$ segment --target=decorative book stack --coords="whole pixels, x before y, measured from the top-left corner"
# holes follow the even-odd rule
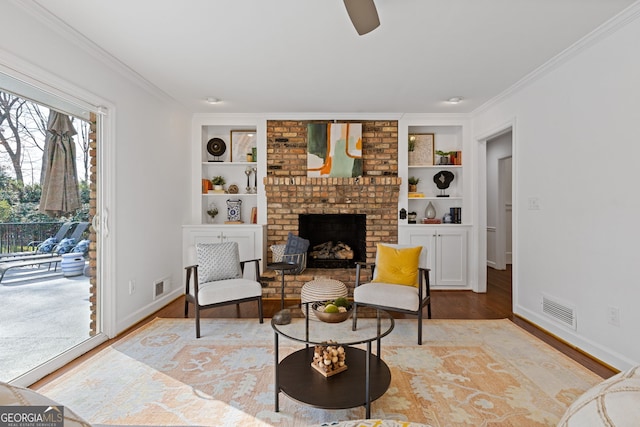
[[[457,224],[461,224],[461,208],[459,207],[451,207],[450,210],[450,214],[452,218],[452,223]]]
[[[203,194],[207,194],[209,191],[213,189],[213,186],[210,180],[206,179],[202,179],[202,192]]]
[[[422,221],[423,224],[441,224],[442,222],[442,220],[438,218],[423,218]]]

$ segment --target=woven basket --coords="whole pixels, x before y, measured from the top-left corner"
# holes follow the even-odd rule
[[[324,301],[348,296],[348,291],[346,285],[342,282],[334,279],[324,278],[318,278],[303,284],[301,291],[301,302],[303,303],[307,302]],[[310,306],[309,315],[309,319],[319,321]],[[306,308],[303,307],[302,313],[306,315]]]

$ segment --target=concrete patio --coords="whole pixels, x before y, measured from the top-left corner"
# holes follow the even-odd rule
[[[0,284],[0,381],[9,381],[89,338],[90,325],[89,278],[83,275],[71,277],[64,277],[60,268],[49,271],[47,266],[18,268],[8,271]]]

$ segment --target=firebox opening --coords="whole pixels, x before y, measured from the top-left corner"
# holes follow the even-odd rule
[[[298,235],[310,241],[307,259],[307,268],[355,268],[355,262],[366,262],[366,214],[300,214],[298,218]]]

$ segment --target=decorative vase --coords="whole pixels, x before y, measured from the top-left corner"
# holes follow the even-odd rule
[[[417,163],[416,160],[416,156],[415,151],[409,151],[408,154],[408,164],[410,165],[414,165]]]
[[[434,206],[433,206],[432,202],[429,202],[425,210],[425,217],[429,219],[432,219],[436,217],[436,211]]]
[[[417,184],[409,184],[408,188],[409,192],[416,192],[417,190]]]
[[[241,208],[242,200],[227,200],[227,209],[228,221],[238,222],[241,221]]]
[[[214,202],[210,202],[208,206],[207,213],[207,222],[211,224],[215,223],[215,217],[218,213],[218,210]]]

